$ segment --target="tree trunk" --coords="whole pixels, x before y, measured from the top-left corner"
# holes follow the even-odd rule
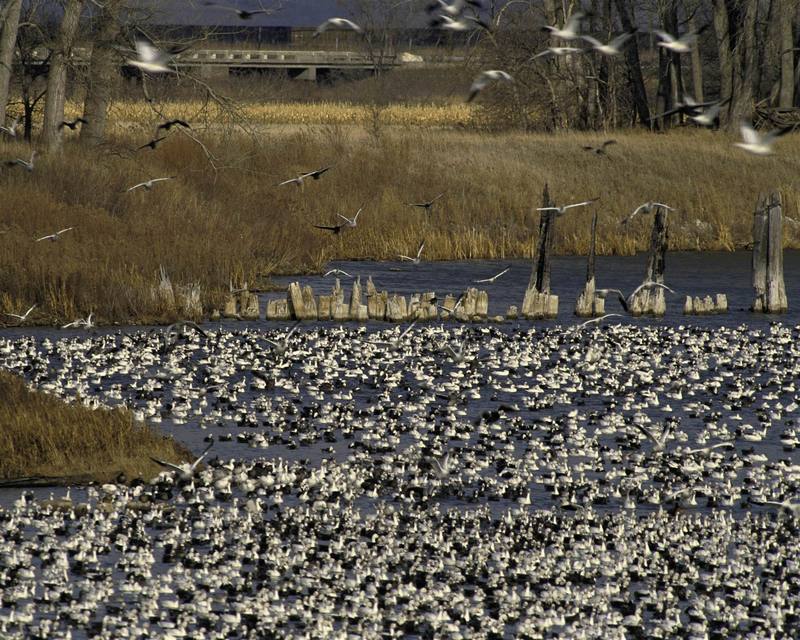
[[[0,33],[0,125],[4,125],[5,121],[11,75],[12,71],[13,57],[17,36],[22,0],[11,0],[0,12],[0,19],[2,26]]]
[[[735,67],[733,95],[730,112],[731,124],[738,126],[739,122],[750,118],[753,107],[756,70],[757,38],[756,30],[757,24],[758,3],[745,0],[740,7],[741,17],[740,28],[735,51]]]
[[[699,39],[691,51],[692,86],[694,97],[698,102],[704,102],[703,72],[702,61],[700,52]],[[697,28],[696,21],[693,13],[688,20],[688,28],[690,32],[697,33]]]
[[[47,81],[42,138],[45,145],[49,148],[57,147],[61,141],[61,133],[58,126],[63,120],[66,95],[67,64],[77,31],[84,0],[68,0],[50,60],[50,67]]]
[[[633,36],[629,45],[625,47],[625,54],[628,71],[628,79],[633,101],[638,119],[642,124],[649,125],[650,121],[650,112],[641,68],[637,38]],[[624,31],[634,31],[634,25],[631,13],[629,0],[615,0],[622,25]]]
[[[790,108],[794,106],[794,66],[793,35],[793,27],[796,8],[796,0],[780,0],[780,8],[776,13],[780,31],[780,65],[781,73],[779,103],[780,108]]]
[[[107,118],[111,95],[118,72],[117,55],[114,44],[121,28],[119,17],[122,0],[108,0],[103,7],[94,41],[87,80],[87,88],[82,115],[88,123],[81,126],[80,141],[96,146],[104,141]]]
[[[733,57],[731,45],[731,38],[728,9],[725,0],[713,0],[713,21],[717,43],[720,68],[720,100],[733,99]],[[731,109],[730,105],[727,111],[723,110],[720,114],[720,124],[725,127],[729,122],[728,114]]]

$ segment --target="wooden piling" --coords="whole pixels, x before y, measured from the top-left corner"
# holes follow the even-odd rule
[[[256,320],[260,319],[260,303],[257,295],[248,291],[242,291],[239,295],[239,314],[242,319],[251,320]]]
[[[663,207],[656,207],[650,243],[650,250],[646,275],[644,282],[652,282],[664,284],[665,258],[668,242],[668,210]],[[666,298],[664,289],[657,287],[641,289],[629,302],[630,313],[635,316],[647,315],[658,316],[664,316],[666,309]]]
[[[598,298],[595,294],[595,267],[596,245],[597,213],[596,210],[593,215],[591,229],[590,249],[587,264],[587,272],[585,285],[583,290],[577,299],[574,314],[580,317],[599,317],[605,313],[605,298]]]
[[[554,225],[556,217],[556,211],[540,211],[539,236],[533,268],[523,301],[521,315],[525,318],[549,318],[556,317],[558,308],[558,297],[550,294],[550,270],[552,249],[554,241]],[[554,205],[550,197],[548,185],[545,184],[542,199],[542,207],[550,207]]]
[[[788,302],[785,289],[783,270],[782,221],[782,203],[780,191],[769,194],[761,194],[754,217],[753,234],[754,240],[752,262],[752,273],[754,292],[753,312],[780,313],[788,311]]]

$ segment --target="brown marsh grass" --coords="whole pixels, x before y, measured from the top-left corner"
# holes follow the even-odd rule
[[[38,476],[56,477],[75,476],[89,476],[98,481],[108,481],[122,472],[129,478],[150,479],[164,469],[149,460],[151,456],[177,463],[191,460],[191,454],[175,441],[158,434],[145,425],[133,422],[131,413],[122,410],[90,409],[79,403],[67,404],[60,400],[42,393],[29,390],[22,379],[5,372],[0,373],[0,478],[5,479]]]
[[[62,151],[42,157],[35,171],[3,170],[0,175],[0,312],[19,313],[37,303],[30,320],[45,323],[69,321],[93,311],[100,322],[161,321],[184,315],[153,294],[162,265],[176,286],[199,283],[205,312],[219,305],[230,281],[264,287],[270,275],[319,269],[330,259],[394,259],[426,240],[425,257],[432,260],[528,257],[534,245],[542,190],[546,182],[555,201],[562,204],[598,196],[597,207],[571,211],[558,221],[557,251],[568,255],[586,253],[592,210],[599,211],[598,252],[605,254],[628,254],[645,249],[650,228],[646,216],[623,229],[618,222],[643,201],[659,199],[677,208],[671,219],[671,249],[733,250],[749,243],[753,209],[760,191],[782,189],[788,215],[794,219],[798,204],[799,141],[792,135],[778,141],[775,157],[753,158],[733,146],[734,137],[724,132],[684,130],[662,135],[639,132],[614,132],[617,142],[603,158],[581,150],[581,145],[603,140],[598,134],[493,134],[372,125],[264,126],[238,133],[197,125],[193,134],[204,146],[176,132],[154,150],[132,151],[150,138],[153,122],[142,122],[100,150],[88,150],[67,139]],[[337,222],[337,213],[350,215],[363,205],[357,228],[334,237],[311,226]],[[276,183],[330,163],[336,166],[322,178],[299,188]],[[147,178],[176,175],[176,180],[128,193],[124,189]],[[430,216],[405,204],[443,193]],[[35,238],[75,225],[59,242],[34,242]],[[29,151],[21,145],[0,146],[0,158],[15,157]],[[786,225],[786,246],[800,246],[800,238],[792,225]]]

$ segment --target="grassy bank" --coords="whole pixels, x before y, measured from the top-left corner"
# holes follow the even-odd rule
[[[172,439],[163,437],[144,425],[133,423],[130,413],[118,410],[92,410],[79,404],[67,404],[46,394],[30,391],[19,377],[0,371],[0,478],[5,479],[36,476],[90,476],[98,481],[109,481],[123,471],[130,480],[139,477],[149,479],[164,470],[150,460],[150,456],[177,462],[191,459],[191,455]]]
[[[61,153],[42,156],[33,172],[3,169],[0,175],[0,312],[21,313],[35,303],[30,322],[67,322],[93,311],[100,322],[156,321],[193,314],[158,295],[159,267],[163,267],[177,291],[193,287],[206,311],[220,304],[230,281],[263,287],[271,274],[320,269],[330,258],[390,259],[413,250],[425,238],[424,259],[529,257],[538,228],[538,207],[545,182],[558,204],[599,197],[599,253],[629,254],[646,247],[650,226],[645,216],[623,230],[617,223],[643,201],[658,200],[674,206],[669,239],[672,249],[734,249],[750,242],[752,214],[759,191],[781,188],[789,217],[797,212],[800,138],[788,136],[778,141],[774,158],[752,158],[734,147],[727,133],[689,130],[662,135],[619,131],[606,159],[581,150],[581,145],[603,140],[595,134],[492,134],[385,126],[367,120],[349,125],[261,125],[248,133],[197,124],[193,134],[204,146],[176,132],[154,150],[133,151],[151,137],[153,123],[141,115],[139,123],[101,150],[85,150],[68,138]],[[572,210],[558,222],[557,252],[586,253],[591,209]],[[337,223],[336,213],[350,215],[364,205],[357,227],[335,237],[311,225]],[[275,186],[282,180],[332,163],[336,166],[318,181],[311,181],[303,188]],[[442,194],[430,217],[406,204]],[[175,175],[177,179],[128,193],[127,187],[149,178]],[[0,159],[29,153],[22,144],[1,144]],[[36,238],[73,225],[59,242],[34,242]],[[800,235],[787,224],[786,246],[800,246]],[[177,107],[165,115],[183,115]]]

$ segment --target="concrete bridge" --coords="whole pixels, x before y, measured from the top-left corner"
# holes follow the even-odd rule
[[[190,49],[173,56],[171,65],[180,70],[191,71],[205,77],[209,77],[249,71],[286,70],[292,78],[315,81],[319,75],[325,75],[333,71],[358,70],[368,72],[372,71],[377,67],[384,69],[398,66],[404,63],[398,55],[388,55],[372,57],[364,53],[345,51],[320,51],[233,49]],[[92,50],[87,47],[76,47],[72,53],[71,64],[78,66],[88,65]],[[40,48],[33,51],[33,64],[47,66],[49,51],[45,48]],[[123,75],[139,74],[134,68],[121,63],[120,68]]]

